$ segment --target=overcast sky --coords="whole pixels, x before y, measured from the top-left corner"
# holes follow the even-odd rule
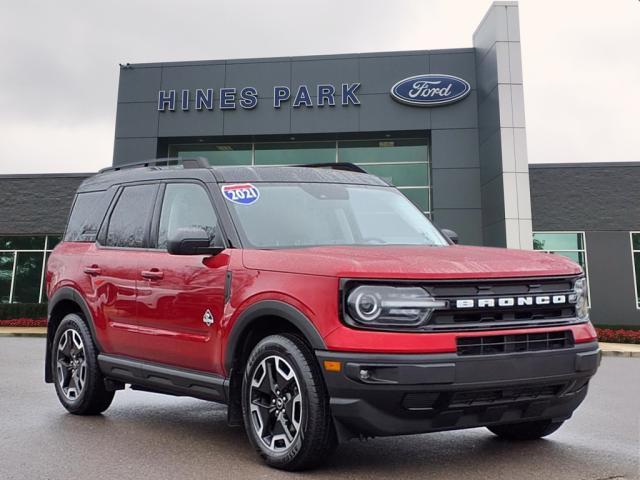
[[[0,0],[0,173],[65,172],[90,172],[111,164],[119,67],[117,63],[170,61],[471,47],[472,34],[492,2],[481,0],[316,0],[144,1],[134,0],[92,1]],[[521,0],[520,13],[526,121],[530,162],[640,161],[640,134],[638,120],[640,112],[640,1],[636,0]]]

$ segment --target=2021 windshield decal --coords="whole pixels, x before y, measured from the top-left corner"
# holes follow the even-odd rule
[[[256,202],[260,198],[260,193],[257,187],[249,183],[243,184],[234,184],[222,186],[222,192],[226,199],[231,202],[240,205],[250,205]]]

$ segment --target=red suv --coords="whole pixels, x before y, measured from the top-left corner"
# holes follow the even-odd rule
[[[270,466],[291,470],[309,467],[324,458],[340,442],[350,438],[409,434],[485,426],[496,435],[513,439],[535,439],[556,431],[585,398],[589,380],[599,366],[600,352],[588,314],[586,280],[579,266],[563,257],[535,252],[454,245],[454,232],[439,230],[393,186],[346,163],[306,167],[209,167],[203,159],[189,159],[173,167],[165,160],[106,169],[83,183],[77,192],[64,239],[50,256],[46,276],[49,307],[45,376],[68,411],[82,415],[99,414],[108,408],[116,391],[125,387],[227,403],[229,424],[244,425],[250,442]]]

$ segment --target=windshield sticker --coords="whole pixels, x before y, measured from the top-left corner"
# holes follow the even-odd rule
[[[251,184],[246,183],[244,184],[235,184],[222,186],[222,192],[226,199],[234,203],[241,205],[250,205],[256,202],[259,198],[260,194],[258,188]]]

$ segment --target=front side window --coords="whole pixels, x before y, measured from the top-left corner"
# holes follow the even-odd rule
[[[210,198],[204,189],[198,184],[167,184],[162,205],[158,235],[158,248],[166,249],[168,239],[174,236],[177,230],[181,228],[196,227],[204,229],[208,233],[211,240],[213,240],[217,225],[217,219]]]
[[[111,214],[107,228],[105,245],[115,247],[143,248],[147,246],[147,235],[157,189],[157,185],[135,185],[124,188]]]
[[[256,201],[246,204],[239,204],[228,200],[227,203],[245,243],[256,248],[277,248],[334,245],[419,245],[443,246],[448,244],[441,234],[418,209],[394,188],[320,183],[307,183],[295,184],[281,183],[261,184],[254,185],[259,194]]]
[[[633,266],[634,276],[636,291],[636,305],[640,310],[640,232],[631,232],[631,239],[633,262]]]

